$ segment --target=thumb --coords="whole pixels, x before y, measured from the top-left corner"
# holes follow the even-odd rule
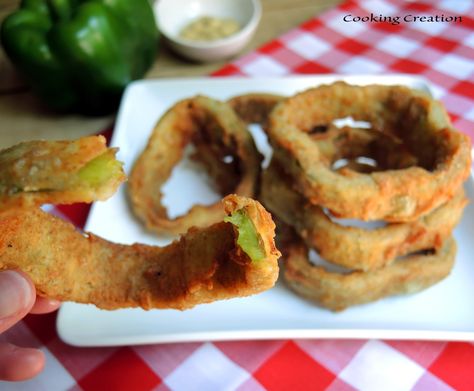
[[[9,270],[7,271],[0,272],[0,333],[6,330],[26,315],[34,304],[36,296],[35,289],[29,278],[18,272]]]

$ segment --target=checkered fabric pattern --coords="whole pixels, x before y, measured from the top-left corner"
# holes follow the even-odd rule
[[[73,348],[60,341],[55,330],[55,314],[37,316],[31,315],[0,337],[23,346],[37,346],[48,356],[45,372],[32,381],[15,384],[0,383],[0,389],[47,390],[262,390],[324,389],[329,390],[474,390],[474,347],[472,343],[361,340],[301,340],[185,343],[132,347],[98,348]],[[214,74],[220,76],[245,75],[253,77],[302,73],[377,74],[386,73],[416,73],[428,79],[434,87],[436,96],[445,103],[456,127],[474,137],[474,3],[468,0],[438,1],[365,0],[347,2],[303,24],[257,50],[229,64]],[[363,16],[370,15],[425,15],[462,16],[462,23],[414,23],[343,22],[344,15]],[[53,210],[82,227],[89,211],[87,205],[74,205]]]
[[[453,123],[456,127],[474,137],[474,6],[471,0],[438,1],[364,0],[360,1],[347,1],[340,6],[308,21],[299,27],[270,42],[259,49],[237,60],[214,73],[219,76],[282,76],[292,74],[383,74],[403,73],[416,74],[431,82],[436,97],[442,100],[452,117]],[[356,16],[364,16],[372,14],[376,17],[381,16],[436,15],[444,18],[461,16],[462,21],[454,23],[402,22],[398,24],[375,22],[344,22],[344,18],[351,20]]]

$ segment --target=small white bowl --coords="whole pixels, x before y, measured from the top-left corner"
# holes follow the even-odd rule
[[[254,35],[262,14],[261,4],[259,0],[158,0],[154,5],[155,16],[159,29],[171,48],[179,54],[189,59],[201,62],[208,62],[220,60],[230,57],[241,51]],[[242,27],[238,32],[225,38],[208,42],[186,40],[179,37],[180,31],[192,21],[203,16],[209,16],[221,18],[231,18],[237,21]]]

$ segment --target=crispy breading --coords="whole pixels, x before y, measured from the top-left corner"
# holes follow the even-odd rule
[[[398,260],[390,265],[370,272],[352,271],[345,273],[330,272],[322,266],[313,265],[309,260],[308,249],[299,238],[295,237],[282,246],[284,278],[289,287],[297,293],[320,306],[335,311],[340,311],[352,306],[375,301],[388,296],[414,293],[427,288],[448,276],[453,266],[456,253],[456,244],[453,238],[448,238],[441,247],[433,253],[411,255]]]
[[[106,147],[105,137],[101,136],[91,136],[72,141],[31,141],[18,144],[10,148],[0,151],[0,209],[38,206],[50,202],[52,198],[56,204],[69,204],[77,202],[91,202],[95,200],[104,200],[111,196],[125,179],[121,163],[115,160],[116,149]]]
[[[241,120],[227,104],[204,96],[197,96],[177,103],[162,116],[155,127],[144,150],[135,163],[130,178],[128,189],[133,211],[145,224],[147,228],[160,234],[177,234],[185,232],[192,226],[206,226],[222,219],[225,215],[219,203],[208,205],[194,205],[186,214],[171,219],[162,203],[162,187],[169,178],[175,165],[182,159],[185,147],[189,144],[193,144],[197,151],[194,157],[204,165],[216,183],[223,196],[232,193],[248,197],[256,196],[259,177],[261,157],[250,134]]]
[[[265,206],[281,220],[295,229],[309,247],[316,249],[325,260],[351,269],[368,271],[377,269],[393,262],[397,257],[428,248],[438,248],[442,246],[445,240],[451,236],[453,230],[461,218],[467,200],[462,189],[449,201],[415,221],[404,223],[388,223],[384,226],[374,229],[366,229],[359,227],[343,226],[332,220],[324,211],[322,207],[309,203],[297,190],[293,189],[291,177],[285,174],[285,170],[273,160],[269,167],[263,172],[260,199]]]
[[[0,213],[0,269],[18,269],[29,275],[36,287],[38,294],[53,299],[93,304],[100,308],[111,309],[127,307],[188,309],[198,304],[258,293],[273,286],[278,276],[278,253],[273,240],[275,226],[269,214],[257,201],[232,195],[224,199],[226,214],[241,210],[250,219],[258,237],[258,242],[263,255],[263,259],[251,260],[244,250],[237,242],[239,232],[232,223],[220,222],[205,228],[194,228],[168,246],[159,247],[140,244],[126,245],[113,243],[91,234],[78,232],[72,224],[37,209],[9,209]]]
[[[269,115],[277,103],[279,103],[283,98],[283,96],[274,94],[254,92],[256,93],[251,93],[235,96],[228,100],[227,102],[230,106],[243,121],[248,124],[257,123],[265,126]]]
[[[336,217],[357,219],[366,221],[377,220],[396,222],[413,221],[452,198],[469,174],[471,161],[471,148],[469,137],[453,128],[445,109],[440,102],[419,91],[400,86],[369,85],[356,87],[339,81],[330,85],[324,85],[304,91],[280,102],[270,114],[267,130],[270,142],[274,150],[273,158],[279,160],[293,178],[295,185],[311,203],[326,206]],[[356,121],[369,122],[374,129],[401,140],[411,154],[417,158],[417,164],[401,169],[388,169],[368,173],[342,172],[332,170],[333,159],[328,157],[320,148],[321,144],[312,139],[313,129],[328,125],[335,120],[349,117]]]

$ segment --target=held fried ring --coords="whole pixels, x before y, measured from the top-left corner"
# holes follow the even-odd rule
[[[93,304],[100,308],[111,309],[130,307],[187,309],[199,304],[258,293],[273,286],[278,276],[278,251],[273,243],[274,224],[269,215],[258,202],[246,198],[229,195],[224,200],[226,212],[232,215],[228,219],[201,229],[192,229],[171,244],[161,247],[140,244],[126,245],[110,242],[90,233],[82,234],[70,223],[37,209],[10,209],[0,212],[0,270],[11,269],[21,270],[31,278],[39,295],[54,299]]]
[[[179,102],[166,112],[156,125],[145,149],[136,162],[130,175],[129,194],[134,212],[145,224],[147,228],[158,233],[175,234],[186,232],[191,226],[204,227],[221,220],[225,215],[220,202],[208,206],[195,205],[185,214],[174,219],[169,217],[166,209],[162,203],[162,187],[171,175],[173,169],[183,156],[185,147],[189,144],[195,145],[196,152],[193,157],[204,165],[223,195],[234,193],[241,196],[252,197],[256,194],[260,173],[261,156],[257,150],[251,135],[240,118],[226,103],[200,96]]]
[[[441,103],[417,91],[401,86],[386,86],[380,85],[354,86],[340,82],[307,90],[287,99],[277,105],[270,115],[268,130],[270,141],[274,149],[274,157],[282,163],[293,178],[298,189],[311,203],[326,206],[335,216],[365,220],[381,220],[397,222],[415,220],[452,198],[469,174],[471,158],[469,138],[453,128]],[[408,154],[416,158],[416,163],[405,167],[387,167],[383,170],[366,173],[357,172],[349,168],[342,171],[333,170],[332,165],[336,159],[331,153],[338,150],[330,144],[324,145],[325,151],[313,136],[336,120],[349,117],[356,121],[368,121],[373,129],[402,144]],[[352,145],[348,138],[348,149]]]
[[[198,304],[234,297],[254,294],[273,286],[278,275],[278,253],[273,240],[275,226],[270,215],[258,202],[248,198],[229,195],[223,199],[223,219],[204,228],[194,228],[167,246],[161,247],[139,244],[125,245],[110,242],[92,234],[79,232],[72,224],[42,211],[39,207],[42,203],[88,202],[110,196],[125,179],[121,163],[114,159],[116,150],[106,148],[104,137],[89,137],[81,140],[52,142],[38,141],[23,143],[0,152],[0,270],[14,269],[23,271],[31,278],[39,295],[55,299],[89,303],[105,309],[129,307],[186,309]]]

